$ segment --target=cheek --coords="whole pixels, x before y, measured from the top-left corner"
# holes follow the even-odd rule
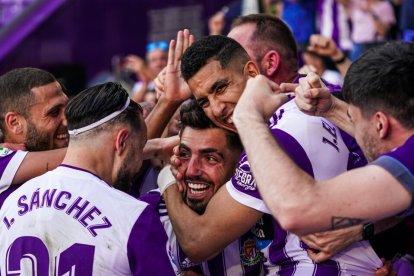
[[[208,173],[210,177],[210,179],[214,182],[215,188],[214,186],[215,191],[216,191],[230,179],[227,179],[227,175],[225,173],[226,171],[223,166],[216,166],[212,168],[211,168]]]

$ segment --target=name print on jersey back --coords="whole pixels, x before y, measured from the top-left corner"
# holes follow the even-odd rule
[[[68,191],[59,191],[56,189],[50,189],[42,190],[38,188],[30,195],[24,195],[20,196],[17,202],[18,209],[17,213],[19,217],[17,219],[24,219],[24,215],[34,210],[41,208],[52,208],[63,212],[70,216],[71,216],[90,232],[90,233],[94,238],[97,234],[96,229],[103,229],[111,227],[112,225],[108,218],[102,215],[102,213],[99,208],[93,205],[87,200],[79,196],[73,200],[74,196]],[[3,221],[9,230],[16,218],[10,218],[4,217]]]

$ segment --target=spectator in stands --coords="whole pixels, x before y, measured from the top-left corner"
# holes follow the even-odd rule
[[[159,72],[166,66],[167,62],[167,54],[168,44],[163,41],[153,42],[147,44],[146,51],[146,62],[142,58],[135,55],[129,55],[124,58],[123,63],[123,67],[134,72],[136,76],[139,81],[133,86],[131,95],[133,100],[137,102],[143,101],[147,91],[154,91],[155,87],[153,81]]]
[[[351,54],[351,60],[354,61],[363,53],[367,50],[381,44],[386,41],[388,32],[392,26],[396,21],[392,5],[388,1],[382,0],[338,0],[343,4],[346,9],[352,24],[352,38],[354,45]]]

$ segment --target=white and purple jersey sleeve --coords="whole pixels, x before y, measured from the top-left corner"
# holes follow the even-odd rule
[[[329,179],[347,170],[364,164],[364,158],[358,151],[353,141],[329,121],[320,117],[307,116],[298,109],[294,101],[290,101],[277,110],[270,120],[269,125],[270,130],[281,146],[297,165],[317,180]],[[267,260],[266,264],[269,274],[298,275],[370,275],[383,264],[368,243],[364,242],[352,244],[349,250],[345,250],[328,261],[316,264],[309,258],[306,251],[308,247],[295,235],[283,230],[277,222],[273,220],[263,220],[256,225],[256,233],[261,233],[262,237],[257,234],[257,242]],[[260,195],[255,183],[246,154],[243,151],[234,176],[226,185],[229,194],[237,201],[247,206],[267,214],[271,214]],[[269,181],[277,181],[277,179],[269,179]]]
[[[381,156],[370,164],[379,166],[385,169],[390,173],[414,196],[414,159],[412,155],[414,151],[414,136],[411,136],[403,145],[390,152],[385,154]],[[411,200],[411,206],[401,215],[404,216],[414,215],[414,200]]]
[[[16,185],[10,186],[14,178],[16,173],[27,153],[26,151],[13,151],[9,149],[5,148],[0,148],[0,209],[5,199],[10,195],[11,191],[12,192],[20,186]]]

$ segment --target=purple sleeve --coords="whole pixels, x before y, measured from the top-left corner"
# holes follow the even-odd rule
[[[127,248],[127,252],[132,275],[175,275],[167,253],[166,244],[167,246],[167,236],[156,211],[148,205],[137,220],[131,231],[128,241]]]
[[[293,160],[297,165],[313,177],[313,169],[310,161],[306,153],[301,145],[290,135],[282,130],[278,129],[271,129],[272,133],[282,147],[286,152]],[[243,151],[237,167],[236,171],[231,180],[232,184],[237,190],[256,198],[261,199],[261,197],[258,190],[249,165],[245,152]],[[268,164],[263,164],[263,166],[268,166]]]
[[[367,161],[360,147],[357,143],[355,139],[344,131],[340,130],[340,133],[343,140],[349,151],[349,157],[348,159],[347,170],[349,170],[362,167],[366,165]]]
[[[404,145],[391,152],[385,154],[381,156],[373,162],[371,164],[380,166],[385,169],[395,177],[411,194],[413,197],[414,191],[414,160],[412,154],[414,151],[414,135],[408,139]],[[406,216],[414,214],[414,200],[412,200],[411,205],[401,216]]]

